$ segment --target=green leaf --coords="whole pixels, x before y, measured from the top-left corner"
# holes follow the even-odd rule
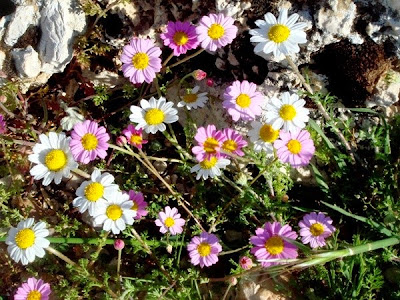
[[[309,125],[320,135],[330,149],[336,149],[336,148],[328,138],[323,131],[319,126],[314,120],[310,119],[309,121]]]
[[[371,109],[367,108],[345,108],[351,111],[356,112],[367,113],[378,114],[377,112]]]
[[[314,164],[310,163],[312,164],[310,164],[315,176],[316,181],[322,190],[327,193],[329,191],[329,187],[327,183],[325,181],[322,175]]]

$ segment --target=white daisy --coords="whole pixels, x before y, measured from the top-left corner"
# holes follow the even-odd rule
[[[144,128],[147,133],[155,133],[158,131],[163,131],[167,128],[164,123],[172,123],[178,121],[178,112],[173,106],[173,102],[167,102],[165,98],[161,97],[157,100],[153,97],[148,101],[143,98],[140,102],[141,107],[137,106],[131,106],[130,109],[132,113],[130,116],[130,120],[135,123],[137,123],[136,129]]]
[[[91,180],[88,181],[84,181],[76,191],[77,197],[73,201],[73,206],[79,208],[79,212],[84,213],[87,209],[91,216],[94,216],[97,208],[101,205],[106,205],[106,199],[113,196],[115,192],[117,192],[119,188],[117,184],[114,184],[114,178],[111,174],[107,173],[102,174],[97,168],[91,173]]]
[[[206,158],[202,161],[191,168],[190,172],[197,172],[196,180],[198,180],[202,177],[205,181],[208,177],[212,178],[216,176],[220,176],[221,174],[220,168],[225,168],[225,167],[230,164],[230,160],[221,157],[211,156],[213,157]]]
[[[186,106],[187,109],[190,110],[193,108],[195,109],[199,107],[204,107],[205,104],[208,99],[207,94],[207,92],[199,93],[198,92],[200,87],[196,85],[191,91],[191,92],[186,94],[182,97],[183,101],[180,101],[177,105],[177,107],[182,107]]]
[[[132,225],[134,221],[134,217],[136,216],[136,211],[131,209],[133,205],[133,201],[129,200],[129,194],[123,193],[117,190],[112,196],[107,198],[106,204],[98,207],[96,214],[94,217],[95,226],[103,224],[103,229],[107,231],[111,230],[115,235],[126,229],[126,224]]]
[[[45,237],[49,236],[49,232],[46,228],[46,224],[43,222],[39,222],[34,225],[34,218],[29,218],[26,220],[18,222],[17,228],[12,227],[9,231],[6,239],[6,243],[8,246],[7,250],[11,258],[18,263],[20,260],[23,265],[27,265],[29,262],[33,262],[36,256],[42,258],[45,254],[44,248],[46,248],[51,244]]]
[[[276,19],[274,15],[270,13],[264,15],[264,20],[258,20],[254,23],[260,28],[250,30],[249,32],[252,36],[249,41],[258,43],[254,49],[255,53],[260,55],[267,54],[272,52],[274,56],[278,58],[284,55],[288,55],[294,53],[298,53],[300,50],[298,44],[302,44],[307,42],[306,33],[302,30],[308,25],[303,22],[296,23],[299,17],[299,15],[295,13],[288,17],[288,10],[281,8],[278,19]]]
[[[61,181],[62,177],[69,177],[71,169],[75,169],[78,167],[78,163],[74,160],[69,147],[70,137],[66,138],[64,133],[49,132],[49,137],[42,133],[39,137],[41,143],[37,143],[33,148],[33,154],[29,155],[28,159],[32,162],[38,164],[30,170],[30,174],[37,180],[43,179],[43,185],[48,186],[53,180],[58,185]]]
[[[284,92],[282,96],[281,100],[274,97],[270,99],[272,100],[266,105],[266,111],[263,115],[267,123],[272,124],[273,128],[277,130],[282,128],[286,131],[293,132],[297,130],[305,127],[305,123],[309,121],[308,113],[309,115],[309,110],[303,106],[307,103],[303,99],[299,99],[298,95],[294,94],[290,95],[290,92]]]
[[[253,121],[251,124],[252,128],[248,134],[252,143],[253,141],[254,149],[257,152],[264,150],[267,154],[272,155],[274,150],[273,145],[274,141],[279,137],[279,130],[274,130],[270,124],[264,124],[258,121]]]

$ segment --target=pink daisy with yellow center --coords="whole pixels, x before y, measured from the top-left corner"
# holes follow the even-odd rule
[[[136,128],[134,125],[130,124],[127,128],[122,131],[122,132],[125,136],[127,138],[127,142],[137,148],[142,149],[142,145],[148,143],[148,141],[143,139],[143,135],[142,134],[143,128],[137,129]]]
[[[182,22],[178,21],[176,22],[168,22],[167,29],[166,27],[166,32],[161,34],[160,36],[163,41],[165,46],[167,46],[173,50],[175,56],[180,56],[181,54],[185,54],[188,50],[195,49],[199,44],[196,32],[196,27],[192,25],[188,22]]]

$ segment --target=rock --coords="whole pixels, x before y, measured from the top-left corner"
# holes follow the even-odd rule
[[[14,60],[15,66],[18,72],[21,77],[28,77],[30,78],[35,77],[40,74],[41,64],[38,54],[31,46],[26,47],[28,48],[23,49],[19,48],[13,49],[11,53]]]
[[[400,93],[400,72],[390,71],[385,75],[387,76],[382,76],[375,88],[374,95],[367,103],[367,106],[383,106],[388,107],[395,103],[399,101]]]
[[[0,70],[2,70],[2,68],[4,61],[6,57],[6,53],[4,51],[0,50]]]
[[[96,73],[91,71],[85,68],[82,72],[82,76],[88,79],[94,86],[105,85],[110,88],[114,88],[114,87],[123,85],[123,84],[127,83],[126,79],[122,76],[121,76],[116,73],[110,71],[104,70],[99,73]]]

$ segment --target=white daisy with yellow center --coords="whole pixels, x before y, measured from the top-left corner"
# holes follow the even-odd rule
[[[177,105],[177,107],[186,107],[189,111],[193,108],[195,109],[199,107],[204,107],[204,106],[208,99],[207,94],[207,92],[199,93],[198,94],[200,87],[196,85],[190,92],[181,97],[183,99]]]
[[[219,169],[224,169],[226,166],[230,164],[230,160],[220,157],[215,156],[211,156],[211,157],[205,159],[197,164],[191,168],[190,172],[197,172],[196,180],[198,180],[202,177],[205,181],[208,177],[212,178],[216,176],[220,176],[221,174],[221,170]]]
[[[79,212],[84,213],[87,209],[91,216],[94,216],[98,207],[106,204],[107,199],[113,196],[115,192],[117,192],[119,188],[117,184],[114,184],[114,176],[108,173],[102,173],[96,168],[91,175],[91,180],[88,181],[84,181],[76,191],[77,197],[73,201],[73,206],[79,208]]]
[[[34,225],[34,218],[29,218],[25,220],[18,223],[17,228],[12,227],[9,231],[6,239],[6,243],[8,246],[7,250],[10,256],[17,264],[20,260],[23,265],[25,265],[34,261],[36,256],[41,258],[44,257],[45,253],[44,249],[48,247],[51,243],[45,238],[49,235],[49,231],[46,228],[46,224],[43,222],[39,222]]]
[[[251,124],[252,128],[248,134],[256,152],[265,151],[269,156],[273,155],[274,151],[273,143],[279,136],[279,130],[274,129],[271,124],[267,123],[262,123],[258,121],[253,121]]]
[[[134,205],[133,201],[129,200],[129,194],[123,193],[117,190],[114,194],[109,197],[104,205],[100,205],[96,210],[96,215],[94,216],[94,220],[95,226],[103,225],[103,230],[108,231],[112,230],[113,234],[117,234],[126,229],[126,224],[132,225],[134,221],[134,217],[136,216],[136,211],[130,208]]]
[[[49,135],[41,134],[39,137],[41,143],[37,143],[33,148],[33,154],[29,155],[27,159],[36,164],[30,171],[30,174],[37,180],[43,179],[43,185],[48,186],[53,180],[56,184],[60,183],[63,177],[69,178],[71,169],[75,169],[78,167],[78,163],[74,160],[69,147],[70,138],[66,138],[65,133],[60,133],[50,132]]]
[[[172,123],[178,121],[178,111],[174,108],[172,102],[167,102],[163,96],[156,100],[153,96],[149,101],[142,99],[140,102],[140,106],[131,106],[130,109],[132,113],[130,116],[130,120],[135,123],[137,123],[136,128],[138,129],[143,128],[148,133],[155,133],[158,131],[165,131],[166,127],[165,123]]]
[[[290,94],[289,92],[283,92],[281,99],[273,97],[270,101],[266,106],[266,111],[263,115],[266,122],[272,124],[272,127],[276,130],[282,129],[288,132],[293,132],[299,129],[303,129],[306,125],[309,119],[309,110],[303,106],[307,103],[303,99],[299,99],[298,95],[294,94]]]
[[[285,55],[289,55],[293,53],[298,53],[300,50],[298,44],[307,43],[306,34],[304,30],[307,26],[307,24],[303,22],[296,23],[299,17],[299,15],[295,13],[288,17],[288,10],[281,8],[278,19],[276,19],[274,15],[270,13],[264,14],[264,20],[258,20],[254,23],[260,28],[250,30],[249,32],[252,36],[249,41],[258,43],[254,49],[255,53],[265,58],[266,54],[272,53],[276,58],[280,58]]]

